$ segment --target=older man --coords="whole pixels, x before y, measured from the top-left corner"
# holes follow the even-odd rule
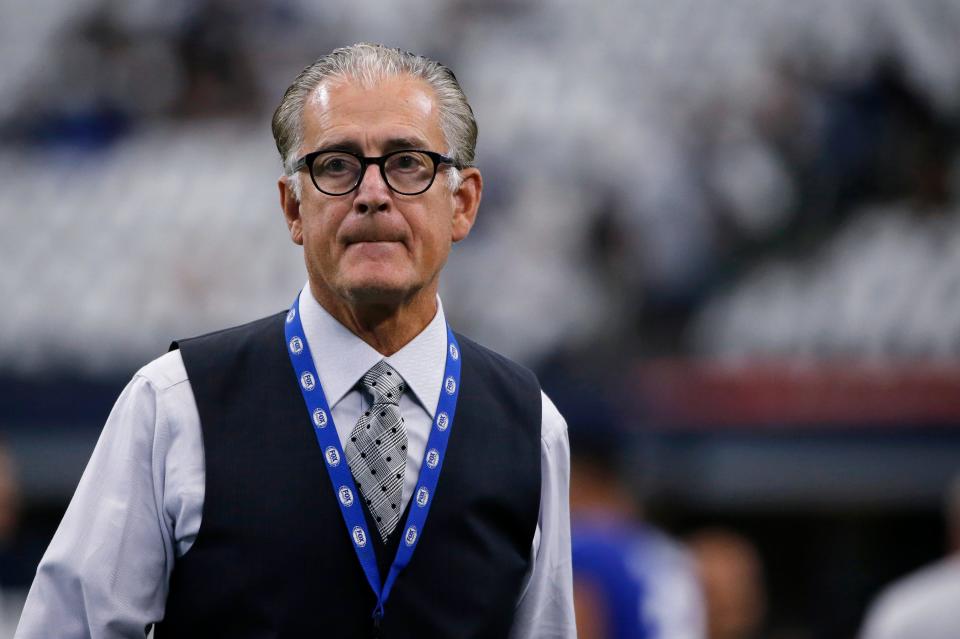
[[[530,372],[448,329],[437,293],[439,276],[453,243],[465,239],[475,221],[483,182],[473,163],[476,129],[473,114],[452,72],[424,57],[363,43],[335,51],[306,68],[287,90],[274,116],[273,130],[286,171],[279,181],[280,202],[293,243],[302,245],[309,281],[288,311],[241,327],[175,343],[176,349],[141,369],[119,399],[67,513],[39,568],[17,637],[141,637],[155,624],[157,637],[574,637],[568,510],[568,448],[565,424]]]

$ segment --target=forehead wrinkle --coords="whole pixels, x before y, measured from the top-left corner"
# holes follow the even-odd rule
[[[384,153],[396,150],[410,149],[429,150],[430,144],[427,140],[420,136],[410,135],[412,136],[392,137],[387,139],[380,143],[373,142],[372,146]],[[342,150],[360,154],[364,154],[363,145],[355,139],[350,137],[335,137],[323,141],[317,145],[317,149]]]
[[[405,149],[428,150],[435,150],[442,153],[446,152],[445,149],[431,149],[432,145],[426,137],[415,134],[389,135],[381,137],[369,132],[363,132],[356,136],[350,135],[335,134],[331,136],[321,135],[309,150],[340,150],[362,155],[369,152],[386,154],[392,151]]]
[[[363,147],[374,152],[403,148],[421,148],[446,152],[446,139],[441,123],[437,121],[439,110],[434,89],[423,80],[410,76],[385,77],[369,87],[356,79],[337,77],[325,80],[313,91],[305,107],[303,122],[302,152],[337,146],[351,148]],[[439,135],[437,142],[431,142],[435,133]]]
[[[329,108],[332,98],[332,92],[342,88],[353,89],[368,92],[387,84],[413,82],[419,90],[409,87],[404,87],[405,96],[404,101],[425,116],[430,117],[439,107],[436,92],[430,84],[421,78],[406,74],[377,77],[373,82],[347,76],[332,76],[321,82],[311,93],[304,105],[310,104],[325,110]]]

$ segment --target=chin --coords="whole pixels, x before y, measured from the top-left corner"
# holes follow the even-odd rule
[[[349,283],[341,289],[344,297],[354,303],[371,304],[387,304],[392,305],[401,304],[415,294],[422,287],[412,286],[407,283],[402,283],[379,280],[367,280],[369,281],[353,282]]]

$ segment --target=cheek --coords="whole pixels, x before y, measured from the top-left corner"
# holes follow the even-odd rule
[[[453,225],[452,202],[445,197],[441,197],[433,203],[432,212],[424,217],[421,233],[423,249],[432,255],[443,259],[449,251],[452,243]]]
[[[451,227],[449,223],[440,220],[425,234],[423,249],[431,263],[442,263],[446,258],[450,250],[451,243]]]
[[[317,217],[313,217],[305,223],[304,231],[311,243],[316,243],[325,238],[328,232],[324,227],[323,222]]]
[[[315,246],[332,244],[335,240],[338,226],[337,218],[334,211],[312,209],[308,214],[304,216],[303,226],[303,230],[305,242]]]

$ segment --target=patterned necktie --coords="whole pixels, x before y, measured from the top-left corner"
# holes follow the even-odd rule
[[[365,499],[369,512],[374,518],[381,537],[385,542],[399,521],[401,513],[401,496],[407,456],[407,437],[399,407],[399,400],[405,388],[402,378],[386,361],[382,360],[364,375],[361,381],[362,386],[373,398],[372,405],[361,416],[351,432],[350,439],[345,448],[347,459],[358,488]]]

